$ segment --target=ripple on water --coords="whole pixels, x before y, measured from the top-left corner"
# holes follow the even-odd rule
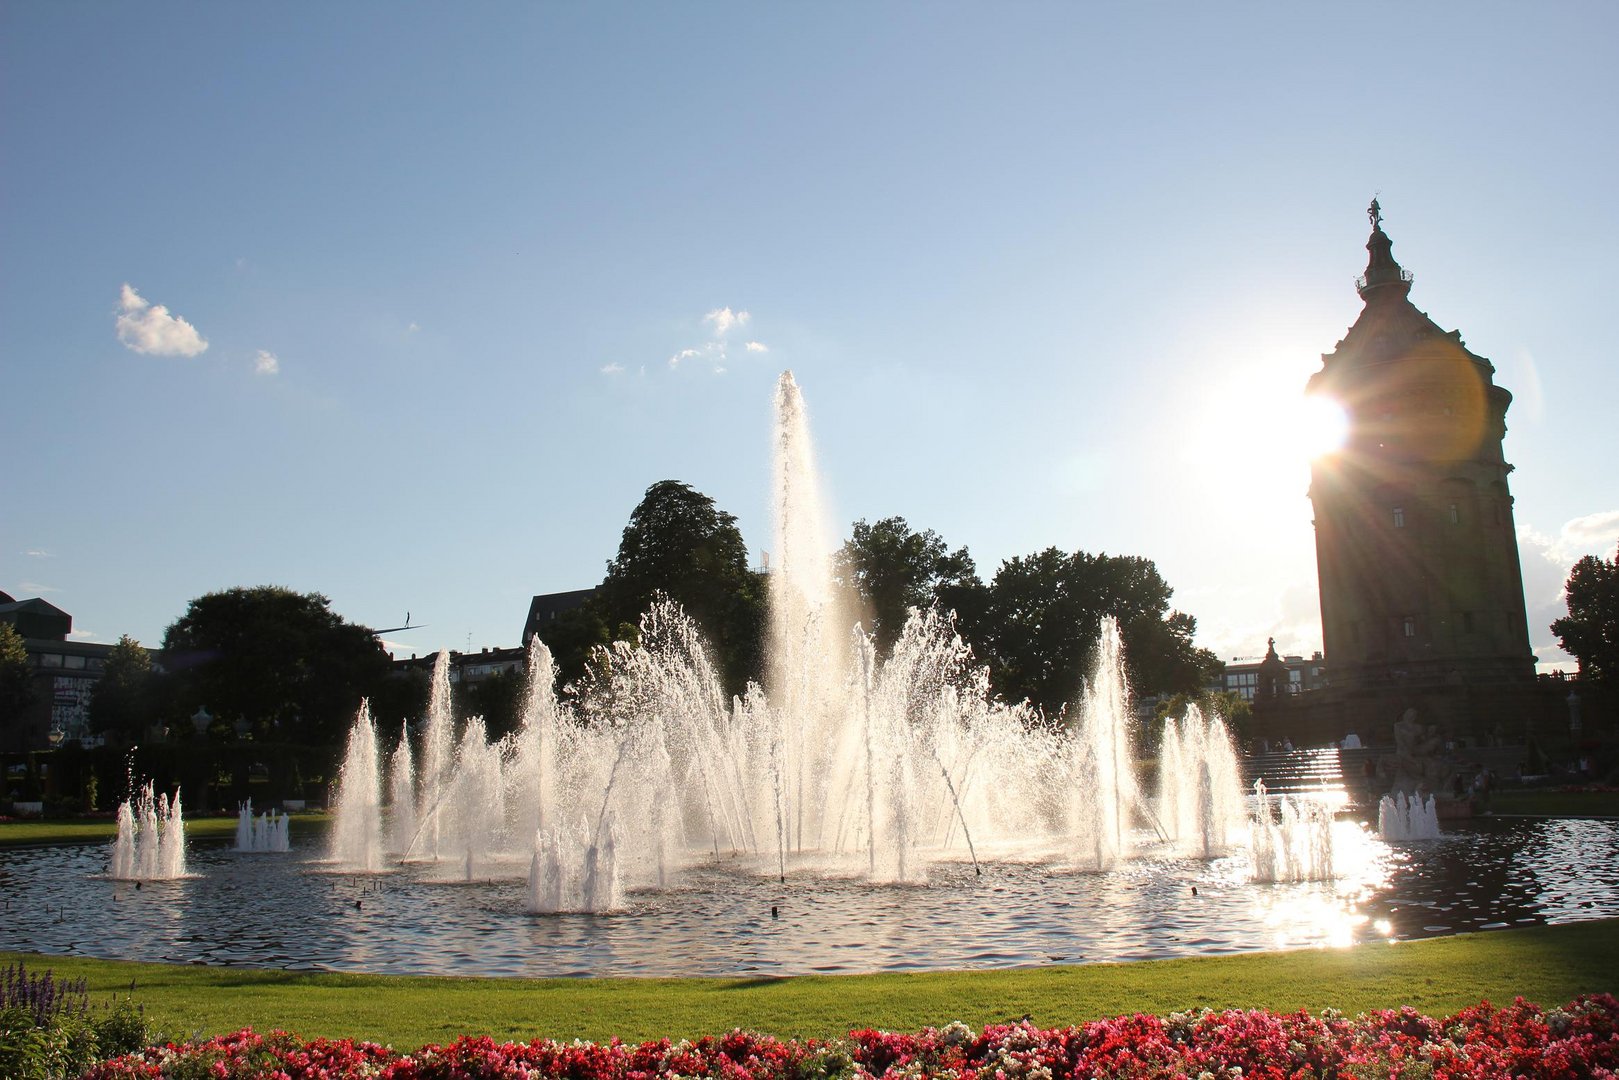
[[[966,863],[934,866],[926,884],[891,888],[795,873],[786,884],[708,867],[688,871],[665,893],[632,893],[623,913],[602,917],[527,914],[523,879],[471,882],[428,881],[431,866],[411,866],[381,877],[327,874],[299,853],[242,860],[220,846],[192,845],[193,878],[135,888],[105,878],[106,851],[95,845],[0,852],[0,878],[9,907],[0,923],[0,948],[238,966],[395,973],[527,975],[759,975],[1014,966],[1143,959],[1429,935],[1619,915],[1619,831],[1617,822],[1484,822],[1429,844],[1392,847],[1364,838],[1367,864],[1335,884],[1253,886],[1240,879],[1241,860],[1147,859],[1110,873],[1072,872],[1032,863],[987,864],[980,879]]]

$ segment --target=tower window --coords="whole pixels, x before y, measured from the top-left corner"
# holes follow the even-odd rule
[[[1392,510],[1392,517],[1394,528],[1404,528],[1406,523],[1403,507],[1396,506]]]
[[[1449,519],[1451,524],[1456,525],[1460,524],[1460,513],[1459,504],[1453,502],[1449,504]]]
[[[1406,616],[1403,620],[1403,636],[1407,638],[1414,638],[1416,635],[1416,622],[1413,616]]]

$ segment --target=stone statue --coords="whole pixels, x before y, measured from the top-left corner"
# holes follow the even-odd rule
[[[1415,707],[1408,707],[1394,725],[1395,752],[1390,763],[1392,775],[1392,791],[1397,794],[1413,794],[1421,791],[1436,793],[1448,767],[1438,756],[1443,744],[1436,726],[1422,724]]]
[[[1382,220],[1379,202],[1375,196],[1368,209],[1368,215],[1371,223],[1374,230],[1379,229]]]

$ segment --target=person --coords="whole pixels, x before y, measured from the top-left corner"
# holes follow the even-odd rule
[[[1289,736],[1284,736],[1282,747],[1284,753],[1290,753],[1294,751],[1294,747]]]

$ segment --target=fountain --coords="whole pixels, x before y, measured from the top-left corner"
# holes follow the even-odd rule
[[[1435,799],[1432,795],[1424,796],[1417,792],[1395,792],[1384,796],[1379,800],[1378,833],[1382,839],[1397,841],[1435,839],[1441,835]]]
[[[855,878],[874,883],[920,883],[941,865],[1006,859],[1105,872],[1153,840],[1138,834],[1149,825],[1175,854],[1208,859],[1227,854],[1242,836],[1243,812],[1235,755],[1222,722],[1194,711],[1166,728],[1157,810],[1137,782],[1119,629],[1108,619],[1077,709],[1056,719],[996,700],[947,614],[915,610],[888,655],[837,606],[828,559],[831,548],[800,389],[786,372],[776,392],[774,542],[766,684],[727,702],[702,636],[677,605],[660,600],[642,618],[638,643],[615,642],[585,676],[571,705],[556,699],[551,654],[537,638],[529,643],[525,705],[517,732],[492,745],[476,718],[456,733],[445,654],[435,663],[418,764],[404,735],[390,756],[389,825],[384,831],[375,729],[363,706],[349,737],[330,858],[343,871],[374,873],[391,868],[382,848],[440,881],[528,877],[527,908],[539,913],[614,911],[633,890],[662,889],[681,871],[723,863],[737,872],[791,881],[795,876]],[[1261,880],[1313,880],[1330,875],[1330,847],[1315,835],[1331,818],[1286,801],[1277,823],[1262,799],[1263,820],[1254,827]]]
[[[290,816],[271,810],[254,818],[251,797],[239,806],[239,812],[235,850],[243,852],[286,852],[290,850]]]
[[[117,812],[117,836],[113,845],[109,876],[117,880],[164,880],[186,876],[185,831],[179,791],[169,798],[154,792],[153,783],[147,782],[135,795],[121,803]]]

